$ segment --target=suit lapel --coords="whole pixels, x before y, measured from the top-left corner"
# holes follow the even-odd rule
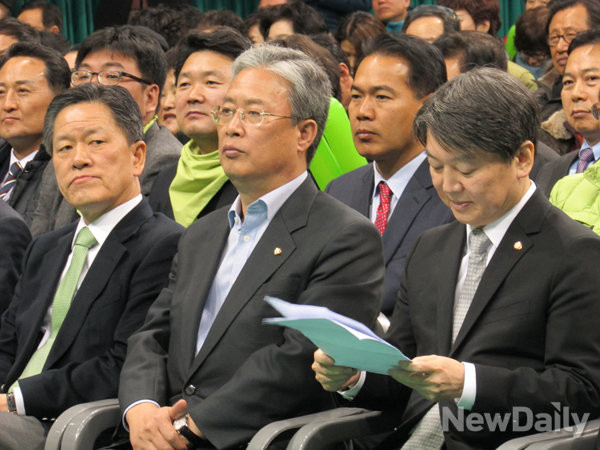
[[[122,258],[127,252],[127,248],[124,244],[153,213],[147,202],[144,200],[138,205],[120,221],[110,233],[90,267],[81,285],[73,299],[64,322],[68,326],[61,326],[55,342],[48,356],[45,367],[50,367],[66,352],[77,336],[88,314],[89,309],[103,291],[105,287]]]
[[[448,355],[450,351],[451,345],[454,299],[460,265],[463,255],[465,244],[466,233],[464,225],[454,221],[450,226],[451,227],[446,241],[444,247],[440,249],[432,260],[444,261],[445,268],[435,275],[439,289],[437,293],[439,300],[437,303],[436,320],[437,337],[437,346],[438,354],[443,355]]]
[[[419,166],[400,197],[388,222],[383,236],[384,258],[386,266],[396,252],[419,212],[431,197],[427,189],[432,186],[428,164],[425,160]]]
[[[539,232],[544,218],[550,206],[541,191],[537,190],[512,222],[485,270],[471,304],[453,346],[450,356],[454,354],[491,300],[499,287],[504,281],[515,265],[529,250],[533,244],[528,235]]]
[[[306,180],[288,199],[274,217],[254,249],[233,285],[213,323],[205,341],[192,366],[192,373],[198,368],[216,345],[237,315],[256,292],[289,257],[297,247],[291,235],[294,231],[306,225],[309,211],[317,191],[311,180]],[[276,255],[274,250],[277,246],[281,249],[281,253]]]
[[[25,345],[24,349],[19,354],[11,372],[18,376],[22,371],[39,344],[40,338],[40,331],[44,318],[53,299],[58,283],[61,274],[70,251],[74,233],[75,225],[71,225],[64,234],[57,239],[56,244],[52,246],[45,255],[39,266],[41,270],[41,280],[39,284],[41,288],[34,299],[28,299],[32,307],[29,314],[29,326],[23,341]]]
[[[205,270],[195,270],[193,274],[196,278],[190,290],[193,294],[185,296],[183,311],[189,311],[190,320],[184,320],[182,334],[188,338],[183,339],[181,354],[189,356],[187,368],[189,368],[193,362],[196,352],[197,335],[202,312],[213,281],[220,264],[223,251],[227,241],[230,230],[227,217],[229,208],[222,208],[219,212],[203,219],[204,223],[202,234],[202,244],[198,252],[198,264],[204,265]],[[205,222],[214,218],[214,223]],[[178,268],[179,272],[185,268]]]

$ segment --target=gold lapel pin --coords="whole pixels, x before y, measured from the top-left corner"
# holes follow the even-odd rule
[[[522,250],[523,246],[522,242],[520,241],[516,241],[513,246],[514,249],[517,250]]]
[[[278,247],[276,247],[273,252],[273,254],[277,256],[277,255],[281,255],[282,253],[282,249]]]

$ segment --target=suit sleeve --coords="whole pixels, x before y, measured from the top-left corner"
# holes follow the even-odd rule
[[[249,440],[256,431],[275,418],[293,417],[300,411],[310,409],[308,403],[327,397],[331,401],[330,394],[323,392],[310,367],[316,347],[298,332],[286,329],[283,334],[283,341],[277,344],[268,345],[254,352],[228,381],[204,400],[195,396],[190,398],[189,411],[198,427],[216,447],[222,448]],[[315,304],[324,306],[372,325],[379,311],[382,291],[383,269],[381,242],[376,229],[367,221],[361,218],[338,230],[329,242],[324,245],[308,278],[308,283],[297,299],[298,304]]]
[[[26,249],[31,240],[31,235],[27,226],[23,221],[13,217],[6,217],[0,220],[0,247],[3,253],[0,259],[0,315],[8,308],[21,270],[22,259]]]
[[[90,356],[87,360],[70,362],[60,367],[46,370],[39,375],[20,380],[19,383],[23,396],[27,414],[39,417],[55,417],[70,406],[80,403],[113,397],[117,395],[119,374],[125,357],[128,337],[141,325],[149,306],[166,283],[168,270],[180,234],[172,229],[164,229],[163,237],[142,250],[145,254],[134,270],[127,289],[120,291],[128,294],[122,299],[124,306],[118,322],[114,328],[112,346],[102,353]],[[147,237],[156,240],[156,235]]]
[[[600,328],[597,321],[600,316],[600,275],[596,262],[600,260],[600,238],[579,235],[571,240],[556,264],[547,301],[547,316],[543,368],[519,367],[507,368],[476,364],[477,392],[473,412],[499,412],[508,411],[515,405],[528,407],[535,411],[552,413],[556,411],[551,402],[560,402],[562,408],[566,406],[579,413],[590,412],[592,417],[600,415]]]

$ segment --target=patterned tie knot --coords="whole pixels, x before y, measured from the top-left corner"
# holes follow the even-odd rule
[[[470,251],[474,254],[479,255],[486,254],[489,246],[491,242],[485,233],[482,228],[473,228],[469,237],[469,241]]]
[[[576,173],[581,173],[586,170],[589,165],[594,162],[594,155],[592,149],[587,147],[580,150],[576,168]]]
[[[384,182],[383,181],[379,183],[379,188],[380,202],[382,203],[389,204],[390,202],[391,194],[391,190],[389,186]]]
[[[22,166],[21,166],[20,162],[16,161],[10,166],[9,171],[9,175],[15,178],[17,177],[22,170]]]
[[[77,246],[85,247],[87,249],[91,248],[97,244],[97,241],[88,227],[83,227],[79,232],[76,239],[75,244]]]

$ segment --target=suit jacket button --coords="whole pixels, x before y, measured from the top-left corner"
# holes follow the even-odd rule
[[[196,390],[196,387],[193,385],[189,385],[185,387],[184,392],[186,395],[190,396],[194,394]]]

